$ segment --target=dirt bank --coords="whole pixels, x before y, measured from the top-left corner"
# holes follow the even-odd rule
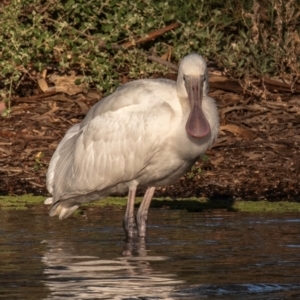
[[[221,125],[219,138],[213,148],[206,153],[210,159],[196,163],[198,168],[194,168],[177,183],[169,187],[160,189],[155,195],[160,196],[181,196],[239,197],[245,199],[264,199],[277,200],[282,199],[299,200],[300,156],[300,96],[287,94],[283,97],[274,95],[270,98],[247,96],[240,90],[235,91],[228,83],[221,84],[215,80],[211,80],[211,96],[217,100],[220,113]],[[43,93],[37,88],[23,86],[19,96],[12,100],[12,110],[11,117],[1,117],[0,122],[0,166],[1,194],[19,194],[30,193],[46,195],[45,180],[45,174],[51,157],[60,140],[68,128],[74,124],[80,122],[90,107],[102,97],[94,90],[83,90],[74,95],[69,95],[56,89],[52,92]]]

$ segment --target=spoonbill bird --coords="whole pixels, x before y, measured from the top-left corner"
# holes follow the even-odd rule
[[[179,67],[177,82],[165,79],[145,79],[129,82],[118,88],[115,92],[93,106],[82,122],[70,128],[58,146],[51,160],[47,174],[47,188],[52,197],[45,200],[45,204],[51,205],[50,216],[58,215],[60,219],[64,219],[78,208],[80,204],[100,199],[112,194],[128,192],[128,201],[123,225],[127,238],[137,235],[145,238],[148,209],[156,187],[169,185],[180,178],[214,142],[218,135],[219,125],[218,111],[214,100],[208,96],[208,75],[206,63],[202,56],[195,54],[190,54],[183,58]],[[134,212],[135,195],[138,186],[146,189],[145,195],[135,217]]]

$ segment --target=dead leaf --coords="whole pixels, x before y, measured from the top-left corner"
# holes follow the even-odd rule
[[[9,139],[10,138],[15,137],[15,132],[13,132],[9,130],[0,130],[0,137],[5,139]]]
[[[82,83],[76,84],[76,81],[82,80],[84,76],[77,76],[76,77],[75,72],[70,72],[70,75],[65,75],[61,76],[56,74],[52,74],[49,79],[49,80],[55,84],[55,91],[57,92],[61,92],[65,93],[69,95],[73,95],[78,94],[83,92],[86,93],[88,85],[84,82]],[[48,91],[52,89],[50,88],[49,87]]]
[[[172,47],[170,46],[168,46],[168,49],[166,53],[161,56],[161,60],[162,59],[169,62],[171,61],[172,49]]]
[[[224,157],[222,156],[218,156],[220,157],[210,157],[210,162],[216,167],[222,162],[224,161]]]
[[[1,114],[5,111],[6,107],[5,102],[3,101],[1,102],[0,103],[0,114]]]
[[[42,73],[41,77],[45,79],[47,76],[47,69],[44,69],[42,72]]]
[[[43,114],[43,116],[54,113],[56,111],[60,108],[58,107],[57,106],[56,102],[53,102],[53,106],[52,106],[51,110]]]
[[[39,78],[38,80],[38,84],[40,88],[43,92],[46,92],[48,89],[48,85],[45,79],[43,78]]]
[[[250,130],[239,126],[234,124],[228,124],[220,126],[220,130],[223,131],[227,131],[232,133],[236,136],[239,136],[243,138],[248,140],[252,140],[255,138],[255,134]]]
[[[83,102],[79,100],[76,100],[75,103],[80,107],[83,114],[85,114],[89,111],[89,107]]]
[[[3,152],[7,154],[5,155],[12,155],[13,153],[11,150],[2,148],[1,146],[0,148],[0,152]]]

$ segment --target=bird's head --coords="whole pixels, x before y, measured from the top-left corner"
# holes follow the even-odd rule
[[[182,98],[189,99],[191,109],[188,120],[186,124],[186,130],[189,135],[194,138],[200,139],[206,136],[210,133],[210,126],[204,114],[202,107],[202,102],[203,96],[207,96],[208,90],[208,75],[206,63],[202,56],[195,54],[191,54],[184,57],[180,63],[177,81],[177,92],[179,97]]]

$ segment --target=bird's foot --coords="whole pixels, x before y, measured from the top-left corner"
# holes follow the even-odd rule
[[[130,238],[126,238],[125,240],[124,247],[122,254],[124,256],[131,256],[135,255],[142,256],[147,256],[146,241],[146,239],[144,238],[139,238],[139,237],[134,239]]]
[[[126,236],[127,239],[131,239],[137,236],[138,234],[136,223],[134,218],[132,216],[131,218],[125,219],[123,222],[123,226]]]

